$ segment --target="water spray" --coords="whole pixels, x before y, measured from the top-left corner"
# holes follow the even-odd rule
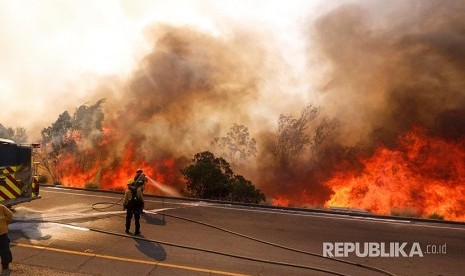
[[[148,176],[146,176],[146,177],[154,187],[158,188],[159,190],[167,195],[175,197],[180,197],[180,194],[174,189],[168,186],[164,185]]]
[[[179,197],[180,195],[177,191],[170,187],[163,185],[157,181],[148,176],[145,176],[150,182],[151,185],[157,188],[163,193],[167,194],[171,196]],[[164,200],[163,196],[161,200],[162,204],[162,208],[164,208]],[[165,217],[163,213],[162,218],[165,223]]]

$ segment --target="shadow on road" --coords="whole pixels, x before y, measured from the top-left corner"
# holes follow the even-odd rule
[[[148,257],[153,259],[159,261],[165,260],[167,255],[164,249],[161,245],[147,241],[134,238],[134,239],[137,244],[136,243],[136,248],[141,252]],[[145,238],[142,234],[138,237]]]
[[[141,215],[141,219],[146,223],[154,225],[162,226],[166,225],[166,221],[157,217],[159,215],[155,214],[151,214],[146,212],[147,213],[145,213]]]
[[[43,230],[54,226],[47,225],[41,222],[43,217],[37,213],[30,216],[25,215],[25,213],[17,211],[13,209],[14,216],[13,217],[13,221],[8,225],[9,231],[8,235],[11,241],[14,242],[22,238],[25,238],[29,240],[49,240],[52,236],[43,234]]]

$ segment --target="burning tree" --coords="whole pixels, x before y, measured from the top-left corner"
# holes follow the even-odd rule
[[[320,108],[313,105],[307,105],[303,109],[299,117],[281,114],[278,121],[278,131],[274,133],[270,132],[267,133],[263,151],[261,153],[259,166],[261,186],[266,187],[268,196],[271,197],[273,205],[306,207],[322,206],[332,193],[331,189],[323,185],[323,181],[328,175],[332,165],[327,158],[320,158],[320,155],[327,157],[327,152],[331,152],[334,148],[330,142],[339,125],[338,121],[322,115]]]
[[[294,116],[281,114],[278,120],[278,126],[277,139],[275,149],[275,155],[277,156],[280,166],[287,167],[296,160],[309,145],[311,143],[311,139],[307,131],[310,122],[318,116],[320,109],[312,105],[304,107],[299,118],[294,118]]]
[[[318,124],[314,130],[313,135],[311,139],[311,146],[310,146],[312,154],[312,157],[314,161],[318,161],[319,155],[319,153],[323,144],[335,131],[339,125],[339,121],[337,119],[333,119],[323,118],[323,120]]]
[[[45,128],[41,131],[42,141],[41,140],[42,147],[40,152],[38,156],[40,161],[41,167],[43,167],[52,179],[53,183],[59,183],[59,179],[56,172],[56,166],[59,160],[60,155],[75,144],[71,142],[70,135],[72,126],[71,117],[67,111],[66,111],[59,115],[58,119],[49,127]]]
[[[254,187],[251,182],[240,175],[234,175],[229,163],[224,159],[220,157],[215,157],[213,153],[206,151],[205,152],[197,153],[192,160],[192,164],[182,169],[181,173],[183,174],[187,182],[187,190],[190,196],[198,198],[210,199],[227,200],[237,201],[251,203],[259,203],[265,200],[265,195],[259,190]]]
[[[50,176],[54,183],[60,183],[61,177],[62,179],[68,166],[77,167],[78,170],[86,170],[96,162],[94,156],[87,154],[86,149],[97,145],[101,138],[102,128],[102,122],[104,118],[102,110],[102,104],[105,100],[100,100],[93,105],[82,105],[76,109],[75,113],[71,116],[68,111],[63,112],[53,124],[41,131],[42,141],[42,148],[39,155],[41,166]],[[73,164],[69,164],[68,160],[70,155],[75,156]]]
[[[228,156],[229,160],[234,163],[238,159],[245,159],[251,156],[256,156],[257,152],[256,141],[255,139],[250,137],[249,131],[247,127],[243,125],[233,124],[226,136],[222,137],[215,137],[211,143],[217,147],[221,149],[221,155]]]
[[[73,129],[74,135],[91,143],[90,146],[94,146],[100,142],[103,135],[103,126],[104,114],[102,110],[102,104],[106,101],[103,99],[101,99],[93,105],[82,105],[77,108],[73,116]]]

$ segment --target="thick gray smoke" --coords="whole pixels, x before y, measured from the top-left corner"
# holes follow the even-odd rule
[[[234,122],[248,119],[248,112],[254,99],[258,95],[262,61],[262,55],[259,47],[245,37],[237,37],[221,39],[191,29],[159,26],[153,29],[154,47],[152,52],[145,57],[124,91],[124,96],[117,106],[124,107],[113,119],[115,127],[127,134],[127,140],[139,136],[155,151],[166,151],[170,154],[176,153],[191,154],[206,147],[222,125],[228,126]]]
[[[100,149],[102,161],[102,175],[110,174],[117,169],[126,166],[127,171],[140,167],[151,168],[152,177],[167,184],[183,188],[179,180],[181,166],[197,152],[209,150],[213,138],[236,122],[245,123],[250,122],[249,114],[260,95],[260,83],[264,70],[264,48],[245,33],[239,33],[220,38],[193,29],[159,25],[151,29],[150,33],[153,40],[153,49],[142,61],[128,82],[117,88],[117,94],[123,95],[117,98],[106,95],[105,112],[105,141]],[[99,181],[110,182],[104,178]],[[158,178],[155,174],[164,175]]]
[[[317,39],[320,50],[326,63],[328,74],[323,89],[327,110],[341,120],[342,126],[339,142],[345,145],[352,145],[359,143],[374,145],[381,142],[391,146],[398,135],[410,129],[414,124],[428,128],[433,134],[449,138],[457,138],[465,135],[465,79],[463,75],[465,68],[465,1],[433,1],[394,1],[356,5],[344,5],[334,10],[317,21],[313,38]]]

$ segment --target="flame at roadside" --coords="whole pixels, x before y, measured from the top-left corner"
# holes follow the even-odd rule
[[[280,195],[276,196],[278,197],[272,199],[272,205],[276,206],[280,206],[285,207],[289,206],[290,200],[284,196]]]
[[[448,220],[465,220],[465,169],[465,140],[453,141],[447,141],[440,138],[428,136],[426,130],[418,127],[399,138],[397,148],[391,149],[381,146],[375,150],[374,155],[361,161],[363,167],[362,171],[345,170],[338,172],[325,184],[335,192],[327,202],[326,206],[348,207],[365,209],[375,213],[384,214],[390,214],[395,210],[409,209],[424,217],[435,215],[441,216]]]
[[[392,1],[387,5],[379,5],[371,1],[360,1],[342,5],[321,17],[316,23],[313,35],[324,59],[328,72],[322,86],[323,107],[341,122],[336,137],[326,145],[327,150],[320,159],[320,167],[323,174],[320,182],[331,191],[324,204],[330,206],[361,208],[382,214],[397,213],[425,217],[443,217],[449,220],[464,220],[465,191],[464,187],[465,173],[465,80],[462,76],[465,69],[465,53],[463,1],[448,1],[427,0],[423,1]]]
[[[129,180],[134,178],[137,170],[142,169],[146,175],[153,178],[158,183],[169,183],[175,186],[179,181],[179,174],[175,158],[167,157],[154,156],[150,159],[146,158],[140,146],[140,141],[134,137],[131,140],[123,139],[122,135],[107,127],[99,143],[94,147],[84,147],[85,142],[81,138],[74,140],[78,146],[74,151],[64,153],[58,156],[58,161],[56,165],[56,171],[61,183],[67,186],[75,187],[111,190],[125,190]],[[148,186],[145,190],[146,193],[155,194],[161,194],[165,191],[156,186]],[[116,150],[116,147],[121,148],[121,150]],[[72,136],[81,136],[74,134]]]

